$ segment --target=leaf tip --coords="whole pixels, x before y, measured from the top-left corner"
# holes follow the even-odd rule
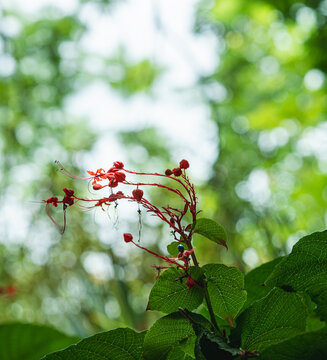
[[[225,247],[228,252],[228,247],[226,243],[227,242],[222,239],[217,239],[219,240],[219,244]]]

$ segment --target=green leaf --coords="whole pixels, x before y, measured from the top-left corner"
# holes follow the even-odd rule
[[[230,333],[231,329],[231,327],[229,323],[225,320],[217,316],[215,316],[215,319],[218,326],[221,331],[228,337]],[[210,321],[211,321],[210,313],[209,312],[207,307],[204,303],[197,309],[197,313],[203,316]]]
[[[193,229],[194,233],[195,233],[199,234],[216,243],[225,247],[228,249],[226,242],[227,242],[227,235],[225,229],[219,224],[213,220],[205,218],[202,218],[197,220],[195,224]]]
[[[75,337],[70,337],[53,329],[48,327],[28,324],[5,324],[0,326],[0,360],[36,360],[49,353],[61,349],[79,341],[79,338]]]
[[[195,343],[196,336],[192,326],[189,321],[178,312],[175,312],[159,319],[154,324],[147,333],[144,340],[143,353],[144,359],[149,360],[162,360],[167,359],[168,355],[173,348],[188,341],[194,341]],[[196,314],[192,314],[192,318],[206,327],[210,327],[210,324],[203,316]]]
[[[318,307],[317,311],[325,321],[327,318],[327,231],[317,232],[301,238],[293,248],[291,253],[278,264],[266,282],[267,286],[275,286],[296,291],[303,291],[309,294],[313,301],[317,303]]]
[[[317,307],[316,312],[320,318],[324,321],[327,321],[327,299],[325,300],[321,298],[320,297],[319,302],[320,302]]]
[[[71,346],[64,350],[50,354],[43,359],[45,360],[86,360],[84,359],[93,360],[142,360],[142,349],[145,333],[146,332],[138,333],[128,328],[119,328],[114,330],[97,334],[87,338],[74,345]]]
[[[247,292],[247,299],[243,307],[244,309],[251,305],[255,301],[262,298],[268,294],[271,289],[272,288],[264,284],[264,283],[272,272],[275,267],[283,258],[279,257],[254,269],[245,275],[244,282],[244,287]]]
[[[216,334],[210,329],[206,326],[205,326],[194,317],[194,314],[185,309],[180,309],[180,311],[185,318],[189,321],[193,328],[196,335],[196,341],[193,345],[194,352],[196,360],[224,359],[231,359],[235,356],[239,354],[240,349],[229,346],[222,337]]]
[[[192,357],[194,357],[194,350],[196,339],[195,337],[191,337],[180,341],[179,344],[180,349],[186,354]],[[183,310],[186,311],[188,310]],[[190,314],[192,314],[191,312]],[[208,325],[207,323],[206,325]]]
[[[305,331],[308,332],[316,331],[321,329],[325,327],[326,325],[327,324],[319,319],[320,318],[314,317],[309,315],[306,320],[306,327]]]
[[[147,307],[148,310],[158,310],[165,313],[177,311],[179,307],[181,307],[192,310],[198,307],[203,302],[203,289],[196,285],[189,289],[186,285],[187,277],[177,281],[175,281],[184,275],[184,271],[176,268],[170,268],[162,273],[154,285],[150,293],[148,306]],[[201,277],[203,276],[203,272],[201,268],[197,267],[189,267],[189,273],[195,281],[201,281]]]
[[[178,252],[178,247],[179,243],[175,241],[171,243],[167,246],[167,250],[170,255],[175,258],[178,256],[179,250]]]
[[[318,331],[299,335],[275,345],[270,346],[262,352],[259,358],[265,360],[314,360],[322,360],[327,359],[327,327]]]
[[[197,360],[209,360],[222,359],[226,360],[233,359],[240,351],[240,349],[230,347],[224,341],[214,334],[206,329],[201,327],[196,331],[197,335],[197,338],[195,346],[195,354]]]
[[[232,336],[239,335],[241,340],[241,348],[250,351],[260,351],[273,344],[276,344],[298,334],[305,329],[307,311],[302,297],[296,293],[286,292],[277,288],[271,290],[267,296],[255,302],[238,317],[236,330]]]
[[[244,283],[244,278],[242,273],[235,267],[228,267],[222,264],[207,264],[202,267],[205,273],[207,281],[208,291],[215,315],[227,321],[232,325],[234,319],[242,307],[246,299],[246,293],[243,289]]]
[[[166,360],[194,360],[194,357],[191,356],[185,353],[180,346],[176,345],[178,346],[174,346],[167,356]]]

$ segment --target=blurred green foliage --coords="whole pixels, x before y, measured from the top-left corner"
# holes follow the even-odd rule
[[[45,215],[43,205],[32,202],[47,198],[52,194],[61,194],[64,186],[85,192],[84,184],[76,183],[63,175],[53,163],[57,158],[68,165],[71,172],[76,174],[85,173],[80,162],[81,157],[92,148],[99,136],[85,119],[68,117],[65,108],[66,99],[85,84],[98,79],[98,74],[82,70],[83,60],[94,59],[94,55],[86,53],[79,44],[87,29],[77,16],[60,16],[57,10],[50,8],[44,10],[42,19],[26,19],[18,12],[2,10],[0,19],[3,24],[10,23],[18,30],[11,33],[2,25],[0,35],[0,58],[4,64],[0,72],[0,148],[2,154],[0,164],[1,181],[0,190],[2,219],[1,224],[0,255],[0,285],[14,284],[17,288],[17,298],[0,301],[0,321],[17,320],[21,321],[49,323],[63,330],[83,336],[100,330],[126,325],[142,329],[148,324],[144,313],[146,293],[131,300],[129,293],[134,290],[141,291],[142,287],[153,279],[153,274],[140,275],[137,281],[125,281],[124,270],[129,267],[128,260],[121,256],[117,256],[108,245],[99,242],[95,223],[89,215],[79,212],[68,213],[69,227],[62,239]],[[118,64],[125,75],[119,80],[111,82],[110,78],[102,77],[120,91],[128,94],[148,90],[158,71],[146,60],[131,64],[126,59],[108,58],[99,59],[108,66]],[[112,268],[111,281],[100,280],[85,270],[85,262],[88,256],[105,256]],[[23,228],[23,239],[15,231],[11,236],[13,228]],[[57,221],[62,222],[62,211],[53,213]],[[96,5],[109,5],[108,1],[95,1]],[[144,72],[152,75],[144,78]]]
[[[323,54],[326,41],[326,2],[314,1],[304,3],[292,1],[273,2],[267,1],[248,2],[239,0],[227,1],[215,1],[209,8],[199,8],[196,28],[198,32],[210,31],[215,33],[223,49],[218,67],[214,74],[200,79],[204,100],[209,103],[213,120],[218,124],[220,141],[218,158],[214,166],[214,175],[210,181],[211,192],[219,194],[216,205],[216,215],[231,234],[232,245],[230,255],[238,260],[239,266],[243,267],[240,255],[248,248],[254,248],[257,252],[259,262],[266,261],[277,255],[285,253],[302,232],[306,233],[325,228],[326,196],[326,167],[325,146],[320,135],[326,132],[326,61]]]
[[[144,330],[156,315],[144,313],[148,293],[155,276],[150,268],[154,260],[137,252],[126,255],[119,251],[119,246],[99,241],[98,230],[89,213],[69,212],[69,228],[62,238],[55,232],[40,205],[28,203],[27,199],[41,200],[52,194],[60,194],[63,187],[72,187],[84,192],[83,184],[73,183],[50,163],[57,158],[68,165],[68,171],[83,175],[80,159],[93,148],[101,134],[97,133],[85,118],[69,118],[64,107],[67,99],[84,85],[100,79],[122,96],[131,97],[137,94],[149,95],[154,84],[158,85],[163,70],[148,60],[130,61],[123,50],[119,49],[116,56],[106,57],[87,53],[80,44],[87,27],[76,14],[67,17],[49,7],[40,20],[26,19],[18,12],[1,11],[0,21],[13,21],[19,30],[13,34],[0,27],[0,57],[5,65],[0,71],[0,186],[1,214],[10,214],[11,222],[0,221],[2,232],[0,240],[0,280],[2,285],[15,284],[19,291],[15,299],[0,302],[0,322],[14,320],[48,323],[81,336],[103,329],[111,329],[123,324]],[[196,237],[195,243],[201,264],[217,261],[233,263],[244,270],[289,251],[292,244],[305,233],[324,229],[327,197],[326,175],[327,166],[325,138],[327,104],[326,85],[327,1],[272,1],[218,0],[198,2],[194,23],[194,34],[214,35],[217,43],[217,67],[211,75],[199,76],[197,87],[219,133],[219,149],[211,178],[197,189],[204,217],[212,217],[226,227],[229,237],[229,251]],[[146,170],[157,170],[175,166],[171,159],[175,155],[170,141],[153,127],[121,133],[119,137],[130,154],[132,166],[141,166]],[[170,241],[165,227],[152,222],[143,213],[144,229],[155,251],[163,251]],[[85,270],[85,259],[93,254],[107,256],[112,265],[112,273],[109,280],[98,278]],[[11,238],[10,227],[21,226],[27,229],[26,238]],[[95,0],[91,2],[110,13],[112,6],[119,7],[117,2]],[[87,71],[83,63],[91,59],[99,61],[98,71]],[[159,193],[152,193],[152,201],[174,201]],[[26,226],[18,215],[15,222],[17,207],[25,214]],[[137,230],[137,216],[130,229]],[[80,10],[86,5],[84,0],[78,5]],[[58,211],[54,216],[59,219],[62,214]]]

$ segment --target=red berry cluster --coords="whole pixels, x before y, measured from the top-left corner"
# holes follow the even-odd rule
[[[187,285],[190,289],[194,284],[194,280],[189,276],[188,271],[190,264],[190,256],[195,260],[191,243],[192,232],[190,224],[184,227],[183,220],[184,216],[189,212],[194,223],[198,214],[197,207],[197,199],[194,188],[186,174],[189,164],[187,160],[182,160],[176,168],[166,170],[164,174],[160,173],[155,173],[139,172],[126,169],[123,163],[119,161],[114,162],[112,167],[106,171],[102,168],[98,169],[94,172],[88,171],[89,177],[79,177],[74,175],[68,171],[58,162],[57,163],[65,174],[74,179],[90,181],[94,190],[98,191],[107,187],[111,190],[109,195],[94,199],[88,199],[76,196],[74,190],[65,188],[63,190],[65,194],[64,198],[60,200],[56,197],[51,197],[47,200],[43,200],[46,204],[46,210],[52,222],[60,228],[62,232],[65,230],[65,223],[66,219],[64,216],[64,227],[60,226],[53,218],[50,214],[49,207],[51,203],[55,208],[61,202],[65,211],[68,206],[76,205],[85,208],[109,206],[113,202],[117,203],[118,200],[125,199],[136,202],[148,212],[164,221],[171,229],[175,240],[179,243],[187,244],[188,250],[180,252],[177,258],[170,258],[156,253],[135,243],[132,234],[128,233],[124,233],[124,241],[127,243],[131,242],[138,247],[167,262],[184,270],[185,274],[183,277],[187,277]],[[139,187],[152,186],[172,193],[180,198],[183,204],[182,208],[178,209],[168,205],[160,208],[144,197],[144,191]],[[126,174],[164,179],[175,182],[180,186],[168,186],[157,181],[151,182],[134,182],[127,179]],[[126,195],[120,191],[114,193],[113,188],[117,187],[120,183],[134,187],[130,195]],[[167,267],[155,267],[160,270]]]
[[[173,170],[168,169],[165,171],[165,175],[169,176],[173,175],[177,177],[181,176],[183,174],[182,169],[186,169],[189,168],[189,164],[187,160],[181,160],[179,166],[179,167],[171,169]]]
[[[74,191],[75,190],[71,189],[64,188],[63,190],[65,194],[65,195],[62,200],[59,201],[58,197],[50,197],[49,199],[45,200],[42,201],[46,203],[47,204],[51,204],[56,207],[58,206],[58,203],[62,203],[67,206],[70,206],[74,204]]]

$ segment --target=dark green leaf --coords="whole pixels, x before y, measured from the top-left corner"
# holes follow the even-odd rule
[[[86,360],[84,359],[93,360],[142,360],[142,349],[145,333],[146,332],[138,333],[128,328],[119,328],[114,330],[97,334],[83,340],[75,345],[73,345],[64,350],[51,354],[45,357],[44,360]]]
[[[225,229],[219,224],[213,220],[205,218],[202,218],[197,220],[193,229],[194,233],[200,234],[201,235],[217,243],[218,244],[222,245],[227,248],[227,235]]]
[[[196,335],[190,322],[178,312],[176,312],[159,319],[148,331],[144,341],[143,353],[145,360],[162,360],[166,359],[170,351],[176,346],[191,340],[195,342]],[[209,322],[203,317],[197,314],[192,314],[192,318],[206,327],[210,326]],[[194,340],[189,339],[193,337]]]
[[[318,331],[309,333],[301,334],[275,345],[270,346],[261,353],[260,359],[267,360],[323,360],[327,359],[327,327]]]
[[[0,360],[37,360],[48,353],[59,350],[79,341],[79,338],[75,337],[70,337],[55,330],[44,326],[25,324],[5,324],[0,326]]]
[[[192,360],[195,358],[185,353],[180,346],[177,345],[172,348],[172,349],[169,353],[166,359],[167,360]]]
[[[318,304],[317,312],[321,315],[324,320],[327,320],[327,236],[327,231],[313,233],[299,240],[293,248],[292,252],[278,264],[266,282],[267,286],[277,286],[286,289],[293,289],[293,291],[305,291],[311,296],[312,300]]]
[[[234,358],[240,351],[239,349],[230,347],[221,339],[214,334],[210,332],[204,328],[202,328],[197,331],[197,338],[195,346],[195,354],[197,360],[213,360],[218,359],[229,360]]]
[[[267,295],[272,288],[264,284],[264,283],[275,267],[283,258],[279,257],[254,269],[245,275],[244,282],[244,287],[247,292],[247,299],[243,307],[246,308],[251,305],[254,301],[259,299]]]
[[[244,278],[242,273],[235,267],[230,267],[220,264],[208,264],[202,267],[204,271],[207,280],[208,290],[212,305],[215,314],[221,318],[227,320],[232,325],[234,319],[242,307],[246,299],[246,293],[243,289],[244,283]]]
[[[286,292],[277,288],[271,290],[267,296],[255,302],[240,315],[237,321],[237,327],[234,335],[240,335],[241,343],[241,348],[250,351],[260,351],[273,344],[276,344],[298,334],[305,329],[307,311],[303,299],[299,294],[291,292]]]
[[[167,246],[167,250],[170,255],[175,258],[178,256],[179,250],[178,252],[178,247],[179,243],[175,241],[171,243]]]
[[[174,268],[170,268],[162,273],[154,285],[150,293],[147,310],[158,310],[167,313],[177,311],[180,306],[189,310],[193,310],[201,304],[203,300],[203,289],[196,285],[189,289],[186,285],[187,277],[175,281],[184,275],[184,271]],[[189,267],[189,273],[195,281],[200,281],[203,274],[202,268],[197,267]]]
[[[327,300],[320,298],[319,301],[320,302],[317,307],[316,312],[320,318],[324,321],[327,321]]]
[[[308,316],[306,320],[306,332],[310,332],[319,330],[325,327],[326,325],[326,323],[322,321],[320,321],[320,319],[316,317],[310,316]]]
[[[186,310],[180,308],[180,311],[184,317],[188,319],[192,326],[197,337],[196,339],[194,351],[196,359],[198,360],[223,359],[231,359],[240,352],[240,349],[231,347],[226,343],[224,339],[216,334],[210,329],[197,321],[193,314]]]

